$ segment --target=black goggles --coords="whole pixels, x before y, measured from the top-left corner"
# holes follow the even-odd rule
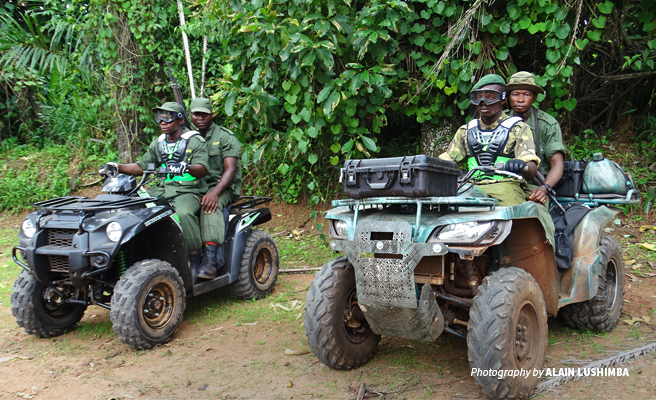
[[[176,113],[162,110],[159,110],[154,113],[154,118],[156,122],[158,124],[162,122],[162,121],[168,124],[174,121],[179,118],[180,118],[180,113]]]
[[[487,105],[491,105],[503,100],[506,99],[506,93],[495,90],[489,89],[485,89],[483,90],[474,90],[470,93],[469,98],[470,102],[474,105],[479,105],[482,101]]]

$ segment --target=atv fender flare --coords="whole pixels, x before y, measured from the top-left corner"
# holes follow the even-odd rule
[[[130,213],[140,221],[125,231],[121,240],[121,244],[126,243],[134,237],[154,224],[160,223],[163,220],[176,214],[172,207],[161,206],[149,207],[138,210],[132,213]]]
[[[150,254],[147,258],[160,258],[169,263],[177,270],[183,281],[186,293],[190,295],[192,293],[193,279],[189,266],[189,258],[187,249],[179,222],[174,217],[175,211],[171,206],[161,206],[149,207],[137,210],[131,213],[133,218],[139,221],[126,229],[121,240],[112,253],[114,258],[122,246],[126,245],[130,246],[129,242],[135,240],[140,241],[139,236],[144,235],[149,235],[148,231],[156,230],[161,233],[165,232],[169,233],[167,239],[171,250],[175,249],[177,251],[166,251],[166,256],[157,254]]]
[[[267,208],[259,208],[254,210],[239,214],[228,223],[225,245],[229,246],[226,249],[226,264],[230,265],[229,278],[229,283],[235,282],[239,277],[239,273],[242,257],[247,241],[253,230],[252,227],[262,224],[271,220],[271,211]],[[227,244],[232,240],[232,246]]]
[[[583,219],[574,231],[574,252],[572,266],[565,271],[561,279],[560,290],[559,308],[568,304],[590,300],[597,294],[601,255],[599,245],[604,227],[612,221],[619,211],[601,206],[590,211]]]

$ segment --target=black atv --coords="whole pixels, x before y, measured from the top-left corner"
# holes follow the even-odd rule
[[[23,220],[19,234],[19,245],[13,248],[12,255],[15,262],[23,268],[15,283],[11,299],[13,315],[26,332],[43,338],[57,336],[72,328],[82,317],[89,304],[109,309],[114,331],[121,341],[136,349],[149,349],[170,340],[182,320],[186,299],[224,286],[233,295],[242,299],[261,299],[271,291],[277,279],[279,260],[277,246],[269,233],[253,228],[271,220],[269,208],[255,208],[272,200],[265,197],[244,197],[224,209],[226,239],[217,252],[217,263],[222,266],[213,280],[200,280],[195,277],[199,261],[189,255],[175,211],[169,203],[147,195],[143,186],[167,173],[150,164],[138,183],[133,176],[119,175],[105,178],[102,194],[93,199],[82,197],[63,197],[32,204],[37,209]]]

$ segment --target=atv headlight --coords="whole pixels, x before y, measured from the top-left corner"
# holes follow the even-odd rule
[[[22,231],[25,236],[29,239],[31,239],[35,233],[36,232],[36,228],[33,223],[30,219],[26,219],[22,222],[21,229]]]
[[[440,230],[435,238],[437,241],[450,242],[474,242],[486,233],[492,225],[492,222],[463,222],[465,223],[460,223],[449,225]]]
[[[111,241],[116,242],[120,239],[122,232],[122,230],[120,224],[116,222],[112,222],[107,225],[106,232],[107,236]]]
[[[348,236],[348,225],[345,221],[341,220],[334,220],[333,219],[332,224],[333,229],[331,233],[334,238],[347,238]]]

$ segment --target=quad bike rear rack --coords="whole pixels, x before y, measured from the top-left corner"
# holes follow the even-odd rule
[[[232,204],[232,208],[235,209],[240,210],[253,209],[260,205],[270,202],[273,198],[269,197],[245,196],[241,196],[236,202]]]
[[[614,194],[581,194],[575,197],[557,197],[557,201],[561,203],[581,203],[591,207],[597,207],[601,205],[621,205],[638,204],[640,203],[640,199],[636,190],[630,189],[626,195]]]

